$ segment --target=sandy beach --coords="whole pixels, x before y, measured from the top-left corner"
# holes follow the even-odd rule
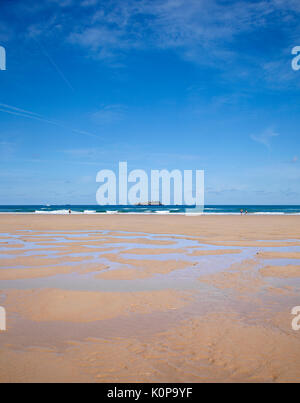
[[[120,214],[62,215],[0,214],[0,305],[5,308],[7,317],[7,330],[0,333],[0,382],[300,382],[300,331],[293,330],[291,323],[295,316],[291,314],[292,308],[300,305],[300,216],[230,216],[132,215]]]

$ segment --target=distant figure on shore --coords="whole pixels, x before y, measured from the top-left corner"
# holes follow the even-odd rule
[[[69,209],[69,214],[71,214],[71,209]]]
[[[243,215],[243,209],[240,210],[241,215]]]
[[[247,209],[246,211],[245,209],[245,215],[249,214],[248,213]]]

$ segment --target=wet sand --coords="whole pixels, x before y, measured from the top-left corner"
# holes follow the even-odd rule
[[[0,382],[300,382],[300,331],[293,330],[291,308],[300,305],[300,216],[155,216],[127,215],[43,216],[19,214],[4,215],[0,215],[0,305],[5,307],[7,314],[7,332],[0,332]]]
[[[285,266],[267,266],[261,269],[260,268],[260,272],[263,276],[270,277],[289,278],[291,277],[300,278],[300,265],[297,266],[293,265],[287,265]]]
[[[300,216],[195,216],[181,216],[131,215],[121,214],[113,216],[105,215],[87,215],[65,216],[26,214],[0,214],[2,232],[14,232],[17,230],[33,230],[39,232],[46,231],[66,231],[101,230],[116,231],[120,237],[120,231],[128,231],[138,233],[168,234],[194,236],[213,241],[237,241],[241,242],[250,240],[257,241],[258,237],[262,240],[283,240],[296,239],[300,245],[299,225]]]

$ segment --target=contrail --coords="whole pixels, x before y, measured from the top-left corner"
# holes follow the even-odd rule
[[[6,104],[0,103],[1,109],[0,107],[0,112],[6,113],[9,114],[16,116],[24,117],[30,119],[37,120],[45,123],[52,124],[67,130],[70,130],[75,133],[88,136],[91,137],[99,138],[99,136],[95,135],[95,134],[84,131],[79,130],[77,129],[69,128],[56,121],[50,120],[45,117],[34,112],[25,110],[17,107],[8,105]]]
[[[24,113],[28,114],[42,117],[42,116],[36,113],[29,111],[19,108],[5,104],[1,103],[0,102],[0,106],[6,108],[12,109],[18,112]]]
[[[33,119],[44,122],[52,124],[63,127],[63,126],[58,123],[33,115],[32,115],[28,113],[17,112],[13,110],[9,110],[0,108],[0,112],[2,112],[10,114],[17,116],[25,117],[28,118]]]
[[[63,80],[72,91],[75,92],[74,88],[73,87],[69,81],[52,58],[48,53],[41,43],[34,37],[33,38],[36,42],[40,48],[41,50],[48,59],[49,61],[52,65]]]

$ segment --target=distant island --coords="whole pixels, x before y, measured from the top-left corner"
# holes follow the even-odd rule
[[[150,201],[143,203],[138,203],[134,205],[138,206],[162,206],[162,203],[159,201]]]

